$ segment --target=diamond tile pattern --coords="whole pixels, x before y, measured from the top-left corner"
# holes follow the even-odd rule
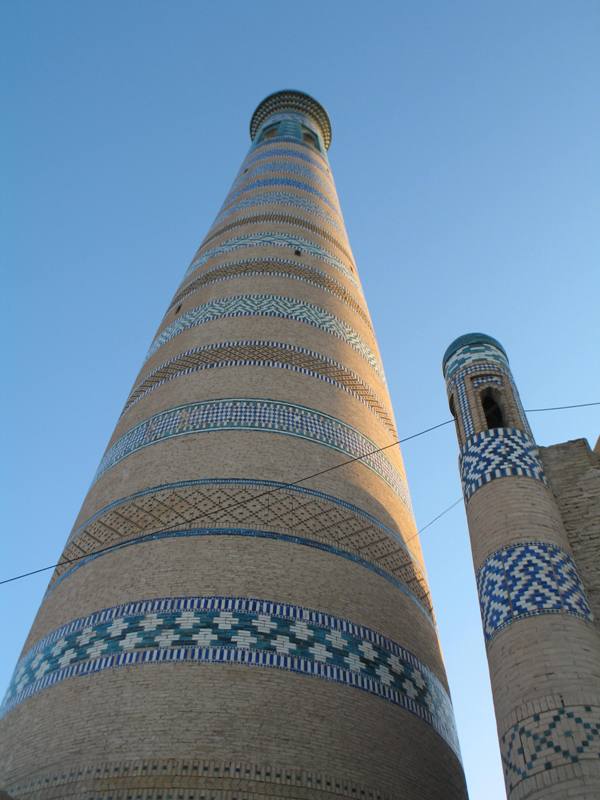
[[[600,709],[596,707],[587,706],[561,707],[536,714],[526,720],[518,722],[501,737],[502,760],[506,784],[511,792],[522,781],[549,770],[587,760],[597,761],[600,756]]]
[[[160,332],[151,345],[146,358],[150,358],[159,348],[187,329],[220,319],[232,317],[274,317],[303,323],[317,328],[346,342],[366,360],[380,378],[383,378],[383,370],[376,355],[352,327],[321,307],[289,297],[263,294],[250,294],[218,298],[190,310],[180,316]]]
[[[285,343],[270,341],[248,341],[222,342],[188,350],[179,354],[147,375],[135,386],[126,402],[123,413],[144,396],[173,379],[207,369],[239,367],[263,367],[285,369],[318,379],[352,395],[365,404],[386,426],[397,439],[397,434],[393,421],[385,406],[370,387],[354,372],[340,363],[311,350]]]
[[[224,534],[276,538],[306,546],[313,546],[344,557],[348,557],[387,579],[394,578],[394,584],[415,599],[431,621],[433,612],[427,583],[421,569],[412,558],[402,536],[367,512],[343,500],[316,490],[269,481],[213,478],[179,482],[152,487],[108,504],[74,530],[61,557],[61,561],[78,558],[77,563],[57,566],[50,588],[86,563],[98,550],[135,539],[145,541],[156,536],[167,536],[170,531],[192,536],[195,528],[199,535]]]
[[[458,754],[458,745],[450,700],[443,686],[433,673],[411,653],[393,641],[370,629],[316,610],[258,599],[210,596],[145,600],[102,610],[61,627],[34,645],[18,664],[3,704],[3,713],[30,696],[71,677],[89,675],[107,669],[136,664],[177,662],[232,663],[262,667],[274,667],[321,678],[368,692],[409,711],[433,727]]]
[[[511,428],[499,428],[485,431],[469,437],[461,451],[459,462],[464,496],[467,501],[478,488],[495,479],[512,476],[520,476],[529,477],[547,483],[534,441],[522,431]]]
[[[498,631],[520,618],[549,613],[562,613],[573,614],[589,621],[592,617],[583,586],[573,560],[565,551],[553,544],[539,541],[513,545],[498,551],[488,558],[477,573],[477,583],[485,638],[489,642]]]

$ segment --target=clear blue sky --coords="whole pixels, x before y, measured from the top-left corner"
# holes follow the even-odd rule
[[[449,417],[439,361],[452,338],[472,329],[488,332],[504,343],[526,408],[599,400],[600,112],[600,5],[597,1],[321,3],[245,2],[24,2],[3,4],[2,38],[3,306],[4,419],[2,577],[56,561],[153,333],[195,249],[212,220],[249,145],[248,120],[258,101],[274,90],[291,86],[311,93],[329,109],[334,131],[330,156],[346,220],[380,343],[402,436]],[[464,511],[461,504],[422,535],[455,707],[471,800],[502,800],[504,793]],[[406,444],[404,451],[418,523],[422,526],[460,495],[454,430],[450,426]],[[0,682],[3,692],[48,580],[45,574],[0,588],[4,632]],[[533,430],[540,444],[599,435],[600,412],[596,409],[531,415]]]

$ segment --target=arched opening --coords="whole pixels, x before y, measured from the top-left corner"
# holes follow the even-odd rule
[[[303,142],[309,145],[315,149],[319,151],[319,143],[318,138],[315,133],[304,126],[302,126],[302,138]]]
[[[260,137],[260,142],[271,139],[277,136],[279,124],[274,124],[265,128]]]
[[[504,413],[502,408],[500,396],[494,389],[488,388],[481,393],[481,402],[486,422],[487,428],[492,429],[506,427],[506,423]]]

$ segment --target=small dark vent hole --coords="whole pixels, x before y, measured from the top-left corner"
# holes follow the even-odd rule
[[[181,302],[176,308],[174,313],[177,314],[181,310],[182,306]]]
[[[296,256],[300,256],[302,255],[302,251],[299,249],[295,249],[294,253],[295,253]]]

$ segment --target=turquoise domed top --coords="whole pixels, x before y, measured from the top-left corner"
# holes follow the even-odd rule
[[[505,357],[508,362],[508,356],[502,345],[494,338],[486,334],[474,332],[463,335],[454,340],[446,350],[443,359],[443,370],[445,370],[446,365],[451,356],[461,348],[469,345],[484,344],[488,344],[498,349]]]

